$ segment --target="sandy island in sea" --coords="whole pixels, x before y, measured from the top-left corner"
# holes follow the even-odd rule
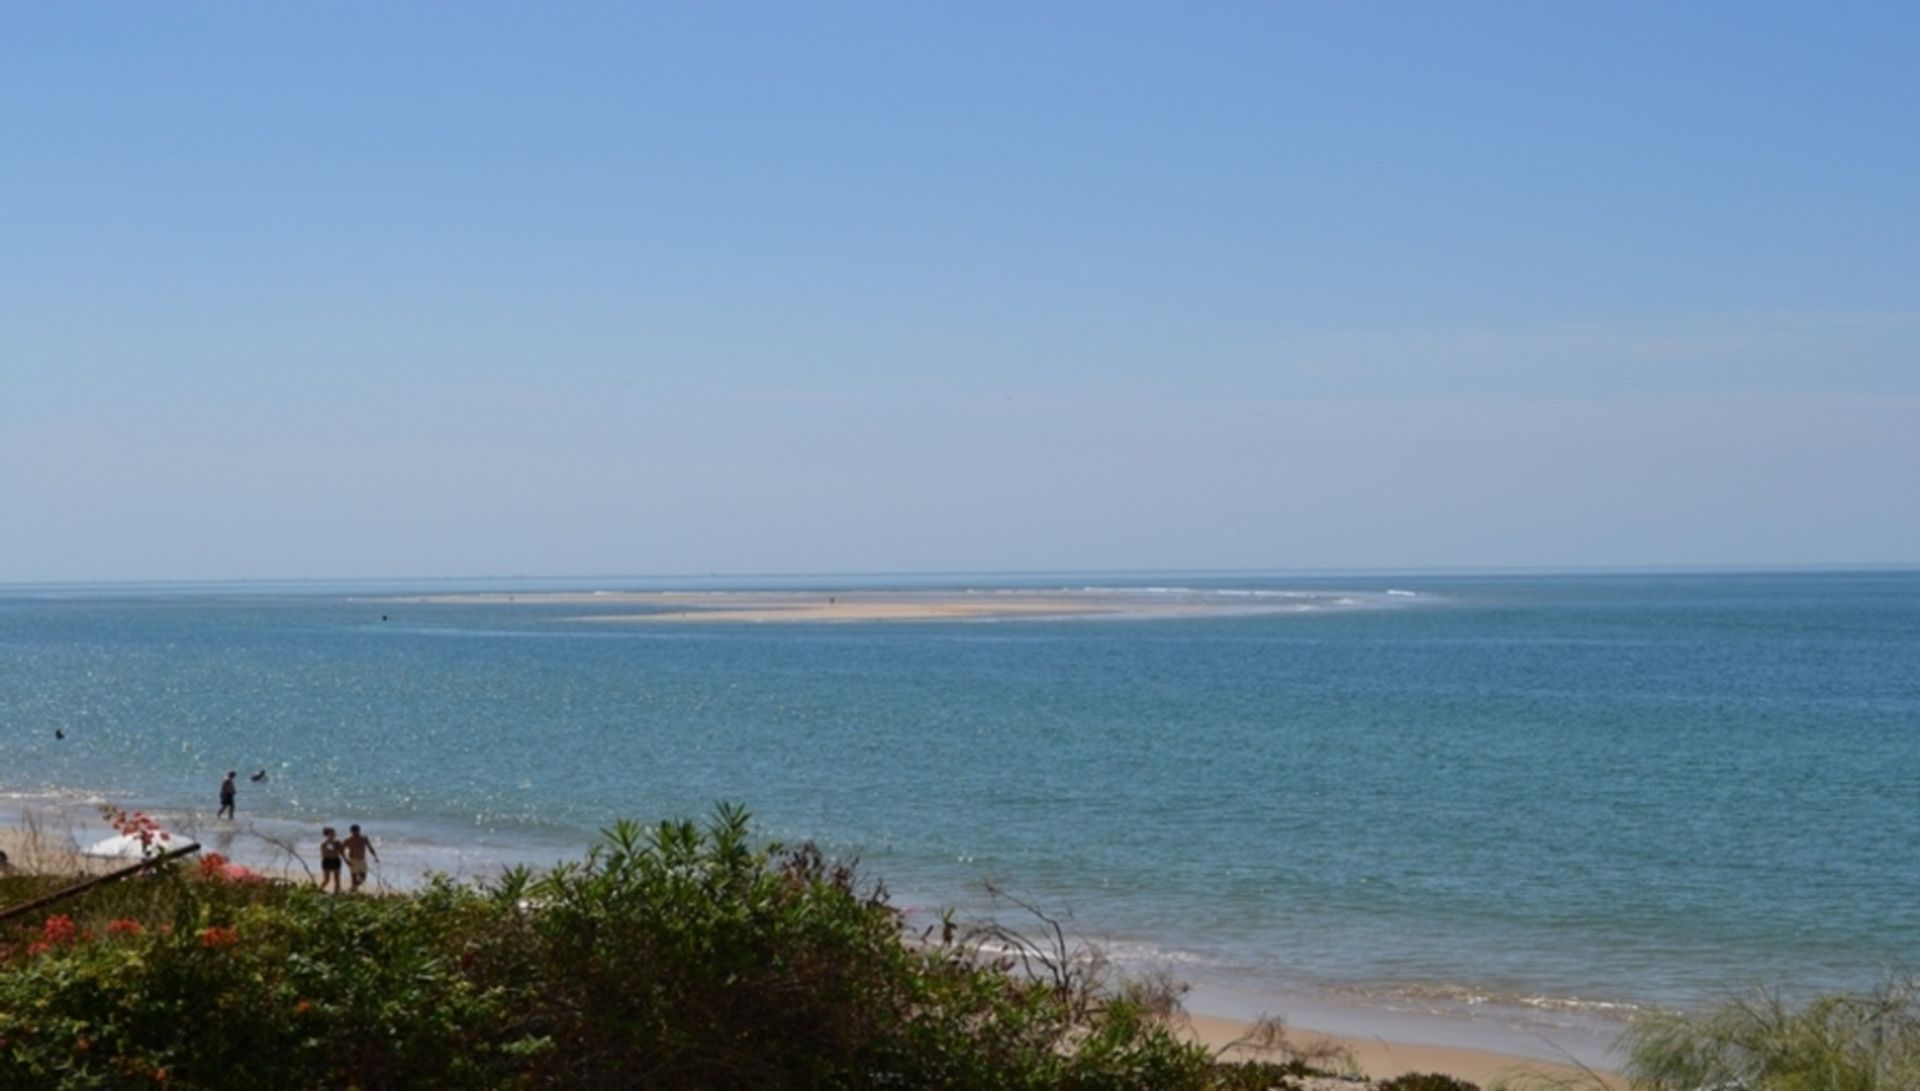
[[[1102,589],[1034,591],[998,590],[968,591],[627,591],[446,594],[379,600],[399,603],[493,605],[512,604],[591,607],[604,612],[583,615],[573,620],[609,623],[711,623],[1042,620],[1093,617],[1164,618],[1227,614],[1296,612],[1332,605],[1350,605],[1356,600],[1329,593],[1265,592],[1258,598],[1195,590]]]
[[[1626,1088],[1625,1081],[1608,1073],[1594,1073],[1536,1059],[1476,1049],[1391,1041],[1377,1037],[1325,1034],[1308,1028],[1288,1027],[1288,1040],[1297,1046],[1325,1046],[1344,1053],[1354,1069],[1377,1081],[1412,1072],[1441,1072],[1491,1088],[1499,1080],[1523,1075],[1565,1080],[1599,1075],[1609,1087]],[[97,875],[126,866],[132,860],[83,857],[72,828],[39,828],[25,823],[19,826],[0,826],[0,851],[6,852],[13,867],[24,873],[76,876]],[[1196,1014],[1186,1017],[1192,1039],[1219,1050],[1246,1036],[1253,1028],[1247,1021]],[[299,883],[312,880],[284,872],[282,878]],[[1340,1062],[1325,1062],[1328,1067],[1340,1068]],[[1228,1056],[1254,1056],[1240,1051]]]

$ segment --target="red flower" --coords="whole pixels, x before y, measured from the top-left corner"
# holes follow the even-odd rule
[[[303,999],[299,999],[294,1006],[294,1010],[296,1014],[304,1014],[310,1010],[312,1006],[310,1001]]]
[[[125,935],[136,936],[142,934],[145,930],[141,922],[131,918],[119,918],[110,922],[107,929],[109,935]]]
[[[43,926],[43,938],[50,943],[72,943],[77,935],[77,929],[71,917],[65,914],[48,916]]]
[[[157,843],[171,842],[171,834],[161,826],[157,820],[138,811],[132,813],[102,805],[100,811],[103,817],[114,830],[128,837],[137,838],[145,851],[150,853]]]
[[[199,934],[201,946],[207,949],[215,949],[234,945],[238,940],[237,928],[213,926],[202,930]]]

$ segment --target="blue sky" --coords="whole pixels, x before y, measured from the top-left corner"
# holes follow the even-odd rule
[[[1920,560],[1920,65],[1920,8],[1893,4],[970,4],[960,5],[30,5],[0,22],[0,580],[1077,569],[1913,563]]]

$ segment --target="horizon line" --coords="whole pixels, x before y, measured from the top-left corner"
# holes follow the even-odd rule
[[[239,584],[413,584],[483,582],[619,581],[905,579],[962,577],[1139,576],[1163,575],[1336,577],[1341,576],[1458,576],[1731,574],[1887,572],[1920,571],[1920,560],[1859,562],[1619,564],[1611,565],[1499,565],[1248,567],[1083,568],[765,571],[716,571],[693,573],[481,574],[426,576],[279,576],[41,579],[0,581],[0,588],[178,586],[227,586]]]

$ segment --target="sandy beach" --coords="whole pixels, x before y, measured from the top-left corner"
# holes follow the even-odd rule
[[[1342,1052],[1355,1070],[1376,1081],[1411,1073],[1438,1072],[1489,1087],[1505,1080],[1523,1088],[1529,1084],[1592,1087],[1596,1079],[1607,1088],[1625,1089],[1628,1083],[1616,1074],[1481,1050],[1391,1041],[1383,1038],[1336,1035],[1288,1027],[1288,1040],[1297,1047],[1316,1051],[1324,1049]],[[1252,1025],[1244,1021],[1201,1015],[1187,1016],[1193,1039],[1215,1050],[1227,1049],[1253,1031]],[[1244,1050],[1228,1050],[1227,1057],[1258,1056]],[[1337,1070],[1338,1064],[1326,1065]]]
[[[12,867],[22,874],[62,876],[93,876],[115,871],[140,861],[136,855],[94,856],[84,854],[83,848],[115,836],[104,823],[82,827],[57,819],[44,820],[32,815],[18,825],[0,826],[0,851],[5,851]],[[312,881],[304,869],[261,838],[255,838],[258,843],[250,854],[249,871],[285,881]],[[170,838],[160,844],[161,852],[199,843],[202,854],[224,854],[217,838],[207,838],[193,832],[172,831]],[[262,858],[271,850],[278,860],[270,862]],[[233,834],[229,831],[226,840],[230,842]]]
[[[73,830],[65,826],[0,826],[0,850],[5,852],[12,867],[21,873],[47,875],[90,875],[101,874],[134,862],[132,858],[120,859],[83,856]],[[111,831],[102,829],[101,838],[111,835]]]

